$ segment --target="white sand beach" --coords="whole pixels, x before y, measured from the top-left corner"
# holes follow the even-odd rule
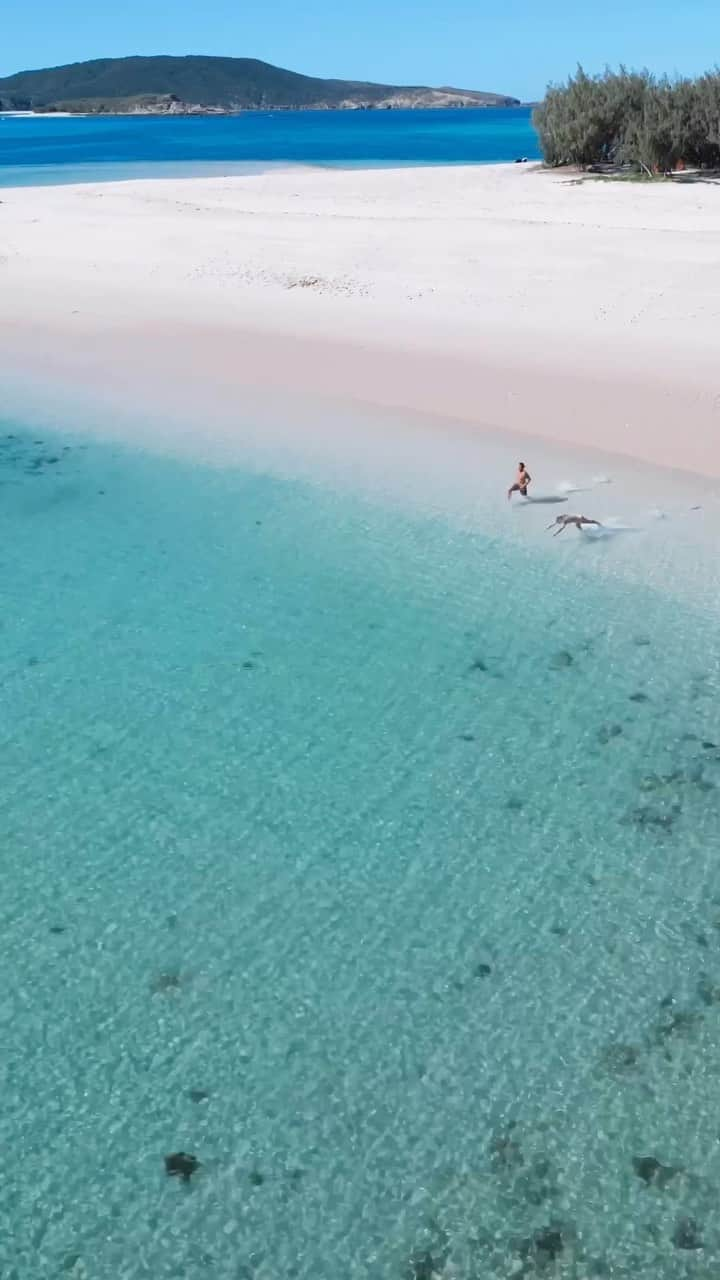
[[[720,367],[716,352],[720,310],[720,187],[709,183],[651,185],[588,180],[527,166],[503,166],[382,170],[271,169],[267,174],[4,190],[0,204],[0,374],[82,380],[101,389],[107,404],[154,395],[171,410],[198,396],[206,407],[204,430],[213,430],[213,404],[221,418],[240,388],[304,393],[406,409],[604,450],[667,466],[719,475]]]

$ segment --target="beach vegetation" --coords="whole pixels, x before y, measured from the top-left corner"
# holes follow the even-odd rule
[[[545,163],[553,167],[571,165],[586,169],[633,171],[653,178],[680,171],[720,169],[720,70],[692,79],[657,78],[647,71],[607,70],[601,75],[591,76],[580,68],[562,85],[549,85],[544,101],[536,107],[533,116]]]

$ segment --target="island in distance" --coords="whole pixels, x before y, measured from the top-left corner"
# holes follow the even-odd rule
[[[158,56],[92,60],[44,70],[26,71],[0,79],[0,110],[17,111],[125,114],[227,114],[246,110],[442,108],[517,106],[520,100],[506,95],[445,87],[402,86],[310,77],[247,58],[199,56]]]

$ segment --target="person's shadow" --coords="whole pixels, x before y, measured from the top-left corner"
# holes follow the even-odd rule
[[[547,495],[548,496],[528,496],[523,505],[556,505],[568,502],[567,496]]]

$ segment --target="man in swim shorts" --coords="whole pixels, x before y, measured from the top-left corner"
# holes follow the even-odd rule
[[[531,477],[525,466],[524,462],[520,461],[518,465],[518,470],[516,480],[509,489],[507,495],[509,501],[513,493],[518,491],[524,498],[528,496],[528,486],[531,481]]]
[[[565,514],[557,516],[553,522],[547,528],[548,530],[556,526],[557,527],[553,536],[556,536],[571,525],[575,525],[580,531],[586,525],[594,525],[598,527],[602,527],[600,522],[594,519],[588,518],[583,515],[574,515]]]

